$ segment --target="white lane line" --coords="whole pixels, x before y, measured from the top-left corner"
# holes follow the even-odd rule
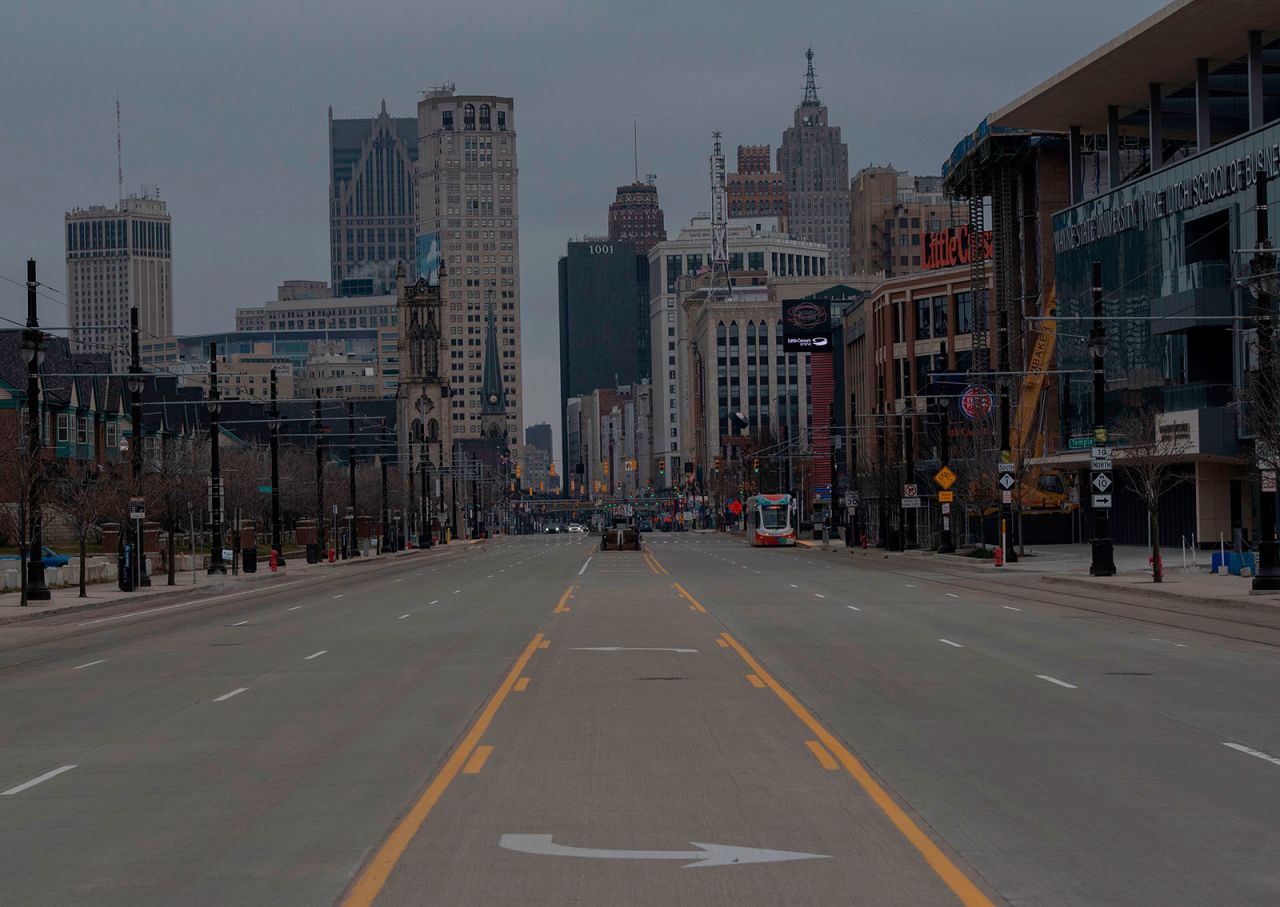
[[[201,604],[256,593],[269,591],[297,584],[304,580],[298,580],[266,587],[195,600],[108,617],[81,622],[77,625],[88,625],[125,619],[166,611],[195,604]]]
[[[850,610],[857,611],[861,612],[861,609],[855,606],[849,605],[845,606]]]
[[[825,595],[821,593],[814,593],[815,596],[821,599],[825,599]]]
[[[79,670],[100,664],[105,663],[106,659],[102,659],[87,663],[76,666],[71,670]]]
[[[586,561],[583,565],[578,572],[579,577],[584,574],[592,559],[590,555]]]
[[[798,588],[798,585],[794,584],[789,584],[791,588]]]
[[[248,691],[249,688],[238,688],[217,697],[212,701],[217,702],[223,702],[241,693]]]
[[[1023,609],[1017,607],[1006,605],[1001,606],[1007,610],[1009,610],[1017,612],[1021,612]]]
[[[243,626],[249,623],[248,619],[237,622],[231,625],[233,627],[238,627]]]
[[[406,613],[397,618],[399,620],[403,620],[408,618],[412,615]]]
[[[417,576],[421,576],[424,574],[421,572],[417,572],[413,575]]]
[[[429,602],[429,605],[433,605],[438,603],[439,602],[438,598],[437,600],[431,600],[433,601]]]
[[[305,657],[304,660],[312,660],[326,654],[328,650],[320,650],[310,655]]]
[[[961,597],[959,595],[954,593],[948,592],[944,594],[949,597],[957,598]]]
[[[398,578],[394,580],[395,583],[399,583],[403,581],[403,579],[402,578]]]
[[[50,779],[78,767],[74,764],[68,764],[47,772],[32,779],[2,792],[0,792],[0,796],[12,796],[20,793]]]
[[[1038,678],[1050,683],[1069,689],[1077,689],[1077,686],[1058,679],[1048,675],[1034,675]]]
[[[904,585],[907,587],[905,588],[911,588],[913,589],[917,587],[913,584],[908,583]]]
[[[339,593],[340,594],[336,594],[332,597],[335,599],[343,598],[343,594]]]
[[[962,644],[957,643],[948,639],[943,638],[939,638],[938,642],[957,648],[965,648]]]
[[[1224,746],[1255,757],[1280,766],[1280,758],[1268,754],[1236,743],[1228,742],[1224,742]]]
[[[1149,640],[1178,647],[1188,647],[1184,644],[1168,640],[1157,638],[1149,638]]]
[[[462,589],[455,589],[454,591],[453,589],[453,594],[458,594],[462,592]]]
[[[298,606],[293,606],[287,609],[289,611],[293,611],[301,609],[304,606],[300,605],[296,605]]]
[[[490,574],[485,578],[494,578],[494,574]]]

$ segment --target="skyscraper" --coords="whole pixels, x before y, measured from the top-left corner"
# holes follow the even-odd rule
[[[785,217],[787,213],[787,192],[783,174],[772,169],[770,147],[766,145],[739,145],[737,151],[737,171],[727,174],[728,217]]]
[[[329,107],[329,130],[331,179],[329,196],[332,288],[334,296],[383,295],[396,293],[396,265],[401,260],[409,265],[409,279],[413,279],[413,251],[415,247],[415,170],[418,153],[417,118],[391,118],[383,101],[379,115],[370,119],[334,119]]]
[[[521,375],[517,162],[513,99],[509,97],[456,94],[452,85],[429,91],[418,106],[419,155],[418,160],[417,273],[431,280],[439,259],[448,263],[444,285],[446,334],[449,344],[450,416],[455,439],[480,437],[481,425],[486,294],[493,290],[501,376],[506,399],[507,438],[521,437],[522,380]]]
[[[639,254],[646,254],[653,245],[666,239],[663,211],[659,204],[658,191],[651,175],[649,182],[637,182],[617,188],[615,201],[609,205],[608,224],[608,237],[611,242],[629,241],[634,243]]]
[[[552,453],[552,441],[553,437],[551,425],[544,422],[525,427],[525,443],[544,451],[549,455]]]
[[[150,197],[127,197],[116,207],[95,206],[75,210],[65,215],[67,286],[70,334],[73,352],[110,353],[113,371],[123,371],[130,359],[130,308],[138,307],[141,336],[155,338],[173,335],[171,220],[164,201]]]
[[[790,232],[801,240],[823,243],[831,250],[831,272],[836,275],[848,275],[850,258],[849,237],[849,178],[847,145],[842,142],[839,127],[828,126],[828,110],[818,99],[812,52],[810,48],[806,53],[808,64],[804,97],[794,114],[794,125],[786,129],[777,155],[778,169],[783,175],[787,193]]]

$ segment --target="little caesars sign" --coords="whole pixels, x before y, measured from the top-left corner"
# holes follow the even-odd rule
[[[1103,209],[1101,200],[1092,206],[1092,213],[1080,222],[1060,227],[1054,231],[1055,253],[1068,252],[1102,239],[1118,235],[1128,230],[1141,228],[1158,219],[1191,210],[1252,187],[1257,169],[1264,170],[1270,179],[1280,175],[1280,142],[1208,168],[1176,182],[1159,191],[1136,189],[1127,194],[1123,186],[1111,195],[1112,205]],[[1265,134],[1274,137],[1274,133],[1269,129]]]

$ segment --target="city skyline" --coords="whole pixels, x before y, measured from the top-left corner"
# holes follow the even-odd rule
[[[286,279],[322,279],[329,271],[326,108],[360,116],[384,98],[393,112],[410,111],[416,94],[449,78],[473,91],[514,95],[522,113],[523,212],[521,225],[525,366],[524,422],[559,421],[555,272],[557,257],[569,236],[606,231],[603,212],[615,189],[633,176],[631,119],[638,121],[640,170],[657,173],[669,225],[680,225],[708,206],[704,148],[711,129],[724,129],[727,145],[778,143],[804,86],[804,49],[813,41],[809,19],[785,25],[720,51],[691,35],[667,42],[657,56],[629,55],[613,37],[625,33],[641,37],[656,26],[621,5],[590,25],[599,41],[584,45],[575,33],[571,56],[557,51],[567,41],[541,7],[508,10],[507,32],[485,34],[480,16],[439,13],[460,38],[487,34],[482,50],[439,48],[425,70],[401,45],[410,38],[392,38],[372,79],[368,53],[314,65],[347,13],[338,8],[316,11],[315,24],[301,28],[288,16],[266,17],[250,35],[211,12],[207,41],[178,27],[122,14],[81,12],[71,24],[36,7],[21,11],[1,44],[14,80],[38,55],[59,104],[39,92],[13,98],[12,113],[29,125],[5,142],[6,159],[30,175],[16,185],[0,223],[0,243],[13,257],[0,274],[20,280],[22,259],[37,257],[43,282],[64,291],[62,212],[78,207],[116,204],[115,94],[122,96],[125,188],[157,185],[182,228],[174,244],[174,329],[181,334],[230,329],[235,305],[261,304]],[[1003,8],[1007,34],[1053,32],[1058,39],[1052,55],[1025,50],[1005,54],[1001,71],[979,65],[960,73],[952,51],[961,38],[992,51],[1003,36],[987,34],[967,8],[928,11],[935,28],[920,29],[923,10],[866,13],[864,33],[839,43],[815,41],[821,98],[850,146],[850,171],[875,162],[928,175],[1012,84],[1035,83],[1116,31],[1115,16],[1131,25],[1160,6],[1157,0],[1134,0],[1111,6],[1113,21],[1091,21],[1068,9]],[[134,36],[108,52],[120,79],[85,90],[76,56],[115,28]],[[902,87],[918,100],[909,110],[856,87],[878,63],[898,72]],[[645,74],[630,85],[605,88],[573,77],[596,58]],[[184,73],[177,85],[147,78],[148,68],[131,65],[139,44],[160,46],[158,62]],[[721,111],[669,117],[665,98],[710,94],[723,99]],[[904,69],[883,36],[910,33],[920,61]],[[0,313],[11,318],[22,309],[21,291],[9,284]],[[57,141],[69,115],[78,122],[78,143]],[[615,110],[617,115],[565,116],[568,109]],[[689,11],[692,34],[713,11]],[[385,11],[412,18],[412,7],[392,2]],[[738,64],[753,60],[745,79]],[[525,50],[513,55],[517,35]],[[75,78],[76,92],[61,91]]]

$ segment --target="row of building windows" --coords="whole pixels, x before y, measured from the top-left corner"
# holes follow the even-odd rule
[[[462,106],[462,122],[464,131],[475,131],[477,127],[477,107],[470,102]],[[492,116],[490,104],[480,104],[478,110],[478,127],[480,131],[490,131],[492,127]],[[442,115],[442,128],[446,130],[454,130],[454,110],[443,110]],[[498,131],[506,131],[507,127],[506,111],[498,110],[496,116],[497,127]]]

